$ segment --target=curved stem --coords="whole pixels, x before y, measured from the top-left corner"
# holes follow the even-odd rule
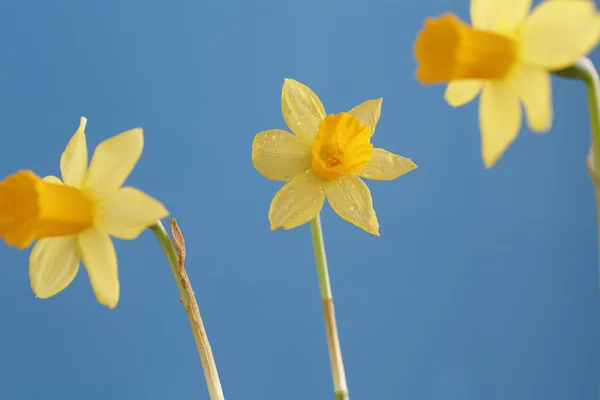
[[[209,394],[210,400],[224,400],[224,397],[218,373],[212,352],[195,297],[188,277],[184,268],[185,254],[185,247],[183,237],[174,218],[171,218],[171,224],[175,245],[175,247],[160,220],[150,228],[155,235],[165,255],[177,285],[180,295],[180,299],[183,305],[189,321],[200,358]]]
[[[181,297],[180,299],[185,309],[189,308],[189,298],[183,286],[181,276],[178,270],[178,257],[174,246],[162,223],[159,221],[154,225],[149,228],[155,235],[160,246],[166,258],[176,283]]]
[[[588,157],[588,170],[594,183],[596,191],[597,213],[599,233],[599,250],[600,248],[600,181],[599,177],[600,171],[600,80],[597,72],[591,60],[583,56],[572,66],[563,70],[553,72],[559,76],[571,79],[575,79],[583,81],[586,87],[589,109],[591,140],[592,144],[590,154]]]
[[[334,387],[335,400],[349,400],[348,390],[346,381],[345,372],[337,328],[334,306],[331,289],[320,219],[318,214],[310,223],[311,233],[316,262],[318,279],[320,288],[322,305],[329,353]]]
[[[600,80],[597,72],[591,60],[586,57],[582,57],[571,67],[558,71],[552,72],[559,76],[571,79],[575,79],[583,81],[586,87],[589,107],[590,124],[592,145],[593,163],[593,167],[597,174],[600,169]]]

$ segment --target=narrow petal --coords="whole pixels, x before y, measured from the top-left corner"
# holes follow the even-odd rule
[[[294,228],[308,222],[317,216],[323,205],[325,197],[324,181],[315,173],[311,169],[295,177],[280,189],[273,199],[269,211],[269,218],[272,230],[282,227],[286,229]]]
[[[478,80],[460,80],[458,81],[454,81],[449,83],[445,92],[445,99],[452,107],[458,107],[470,102],[479,94],[485,82]]]
[[[375,132],[376,125],[380,116],[382,102],[382,98],[378,98],[380,99],[368,100],[355,107],[347,113],[358,118],[362,124],[366,124],[369,128],[372,136]]]
[[[482,94],[479,113],[481,134],[482,138],[482,154],[485,166],[489,168],[493,166],[517,136],[521,125],[521,108],[518,96],[507,84],[501,83],[488,83],[484,88]]]
[[[347,175],[327,185],[327,198],[331,206],[338,215],[345,220],[374,235],[379,236],[379,226],[373,204],[371,194],[366,184],[358,177],[351,175]]]
[[[258,133],[255,137],[252,144],[252,161],[255,168],[259,173],[269,179],[287,181],[311,167],[311,147],[302,142],[295,136],[283,130],[269,130]]]
[[[49,183],[59,184],[63,184],[63,182],[59,178],[55,176],[50,175],[45,177],[42,180]]]
[[[130,240],[138,237],[142,231],[168,215],[168,212],[160,202],[146,194],[132,187],[124,187],[113,192],[105,198],[98,204],[96,220],[96,226],[100,229],[117,238]]]
[[[325,110],[318,96],[309,88],[301,83],[291,79],[285,79],[282,90],[282,113],[285,121],[292,132],[302,140],[308,142],[312,142],[317,132],[318,126],[325,117]]]
[[[532,131],[537,132],[543,132],[547,131],[551,128],[553,111],[552,107],[551,90],[551,81],[549,73],[538,68],[524,65],[519,65],[511,74],[509,78],[509,82],[515,92],[518,93],[525,107],[528,124]]]
[[[119,298],[119,286],[116,254],[111,239],[107,234],[96,229],[90,229],[77,236],[79,250],[84,265],[88,273],[92,287],[99,302],[104,305],[113,308],[117,305]]]
[[[95,197],[100,197],[121,186],[132,171],[141,154],[143,146],[143,131],[140,127],[119,134],[104,141],[97,146],[91,161],[89,170],[84,180],[84,188],[92,192]]]
[[[417,168],[416,164],[413,163],[411,159],[399,156],[380,148],[374,148],[371,159],[360,172],[359,175],[362,177],[374,180],[393,180]]]
[[[582,0],[555,0],[542,2],[523,23],[520,35],[520,56],[523,61],[549,70],[565,68],[573,64],[578,58],[587,54],[597,45],[600,35],[600,15],[596,12],[594,2]]]
[[[88,157],[85,133],[85,129],[87,121],[86,117],[81,117],[79,127],[68,143],[60,159],[60,166],[62,177],[66,185],[73,186],[78,188],[81,187],[88,165]]]
[[[35,295],[39,298],[45,299],[51,297],[60,292],[68,286],[76,276],[79,266],[79,258],[77,252],[76,236],[61,237],[42,239],[35,244],[30,255],[30,265],[29,272],[31,288]]]
[[[531,7],[532,0],[471,0],[470,12],[472,25],[478,29],[487,30],[501,33],[510,34],[514,33],[515,28],[520,24],[527,15]]]

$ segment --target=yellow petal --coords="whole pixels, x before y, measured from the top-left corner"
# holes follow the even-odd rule
[[[76,236],[70,236],[42,239],[35,244],[30,255],[30,265],[29,272],[31,288],[35,295],[39,298],[46,299],[60,292],[69,285],[76,276],[79,266],[79,258],[77,252],[77,247]]]
[[[412,161],[411,159],[399,156],[380,148],[374,148],[371,159],[359,173],[360,176],[366,178],[374,180],[393,180],[406,173],[411,171],[417,167]]]
[[[290,229],[301,225],[315,218],[320,211],[323,205],[325,196],[324,181],[315,173],[311,169],[298,175],[280,189],[273,199],[269,211],[269,218],[272,230],[282,227],[285,229]]]
[[[519,24],[527,15],[531,7],[531,0],[471,0],[470,11],[472,24],[475,28],[485,30],[508,34],[512,34]]]
[[[362,124],[368,125],[372,136],[374,134],[377,123],[381,112],[382,98],[378,98],[380,99],[368,100],[355,107],[347,113],[358,118]]]
[[[325,117],[325,110],[318,96],[309,88],[301,83],[291,79],[285,79],[282,90],[282,113],[285,121],[292,132],[302,140],[308,142],[312,141],[317,132],[318,126]]]
[[[310,168],[311,162],[311,147],[297,139],[297,137],[285,131],[279,130],[269,130],[258,133],[255,137],[252,144],[252,161],[254,166],[257,171],[268,179],[288,181],[298,174]]]
[[[59,178],[55,176],[50,175],[45,177],[42,180],[49,183],[59,184],[63,184],[63,182]]]
[[[117,305],[119,298],[119,285],[116,254],[111,240],[107,234],[95,229],[90,229],[77,236],[79,250],[84,265],[88,273],[92,287],[99,302],[104,305],[113,308]]]
[[[551,83],[550,74],[538,68],[524,65],[521,65],[516,67],[509,78],[509,82],[515,92],[518,93],[525,107],[528,124],[532,131],[539,132],[547,131],[551,128],[552,122],[552,114]]]
[[[105,198],[98,204],[96,220],[96,227],[115,237],[122,239],[136,239],[142,231],[168,215],[168,212],[160,202],[146,194],[132,187],[124,187],[113,192]]]
[[[445,99],[451,106],[456,107],[461,106],[473,100],[481,90],[484,84],[483,81],[477,80],[460,80],[458,81],[454,81],[449,83],[445,92]]]
[[[73,186],[78,188],[81,187],[88,165],[88,157],[85,130],[87,120],[85,117],[81,117],[79,127],[68,143],[60,159],[60,166],[62,177],[66,185]]]
[[[595,10],[594,2],[583,0],[555,0],[542,2],[523,23],[520,36],[520,56],[523,61],[549,70],[565,68],[573,64],[578,58],[587,54],[597,45],[600,35],[600,16]]]
[[[379,236],[379,226],[373,204],[371,194],[366,184],[358,177],[351,175],[347,175],[327,185],[327,198],[331,206],[338,215],[345,220],[374,235]]]
[[[489,168],[493,166],[517,136],[521,125],[521,108],[518,96],[506,83],[489,83],[484,86],[481,98],[479,114],[482,140],[482,154],[485,166]]]
[[[143,146],[143,129],[137,128],[119,134],[104,141],[98,145],[91,160],[90,167],[84,181],[83,187],[97,198],[102,196],[122,185],[133,169],[141,154]]]

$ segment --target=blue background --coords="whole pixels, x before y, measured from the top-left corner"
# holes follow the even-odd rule
[[[180,222],[188,247],[188,269],[211,341],[227,399],[332,399],[332,386],[309,228],[269,232],[268,205],[282,183],[266,180],[251,167],[251,141],[258,131],[285,127],[280,108],[280,91],[285,76],[312,86],[330,112],[344,111],[369,98],[385,98],[374,144],[414,160],[420,168],[393,182],[369,182],[381,226],[381,237],[374,237],[341,220],[326,205],[322,220],[351,399],[490,399],[586,399],[597,398],[600,346],[597,228],[594,193],[584,165],[590,139],[584,86],[577,82],[553,79],[555,122],[551,134],[535,135],[526,129],[493,170],[485,170],[481,161],[476,102],[455,110],[443,102],[443,86],[421,87],[414,78],[413,41],[425,17],[452,11],[468,19],[468,1],[433,0],[171,1],[120,0],[100,2],[3,0],[0,4],[0,133],[0,174],[4,176],[24,167],[43,175],[58,173],[59,157],[82,115],[87,116],[90,152],[100,140],[136,126],[145,128],[145,152],[128,182],[160,199]],[[136,242],[117,241],[122,298],[114,311],[97,304],[84,269],[64,292],[48,300],[35,299],[28,284],[28,252],[0,246],[0,399],[208,399],[199,360],[171,273],[152,234],[146,231]]]

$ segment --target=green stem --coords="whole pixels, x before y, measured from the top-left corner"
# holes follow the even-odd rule
[[[151,230],[155,235],[166,258],[174,278],[180,294],[182,304],[186,310],[189,306],[189,298],[187,292],[184,287],[181,275],[178,268],[178,257],[174,246],[169,236],[162,223],[159,220],[156,224],[150,227]]]
[[[317,268],[318,279],[320,288],[321,296],[322,299],[331,299],[332,296],[327,261],[325,252],[324,243],[320,219],[319,215],[311,221],[310,224],[311,233]]]
[[[180,242],[175,241],[180,254],[178,255],[174,245],[164,227],[159,220],[155,225],[149,227],[155,235],[165,255],[177,285],[180,295],[180,299],[187,315],[200,358],[209,394],[210,400],[224,400],[224,397],[218,373],[212,352],[195,297],[188,277],[184,267],[185,253],[185,249],[181,232],[177,229]],[[177,226],[172,218],[171,223]]]
[[[600,248],[600,182],[599,178],[600,170],[600,80],[597,72],[591,60],[586,57],[582,57],[572,66],[563,70],[554,72],[556,75],[571,79],[575,79],[583,81],[586,87],[589,109],[590,124],[592,148],[591,152],[592,158],[591,169],[590,173],[592,177],[596,191],[597,213],[599,233],[599,250]]]
[[[586,57],[582,57],[572,66],[553,73],[559,76],[571,79],[575,79],[583,81],[586,87],[589,107],[590,126],[591,132],[592,148],[594,159],[593,167],[596,174],[600,171],[600,80],[597,72],[591,60]]]
[[[337,328],[333,299],[331,289],[326,257],[319,214],[310,223],[311,233],[316,262],[318,279],[320,288],[323,313],[324,319],[333,380],[335,400],[349,400],[348,390],[346,381],[345,372]]]

